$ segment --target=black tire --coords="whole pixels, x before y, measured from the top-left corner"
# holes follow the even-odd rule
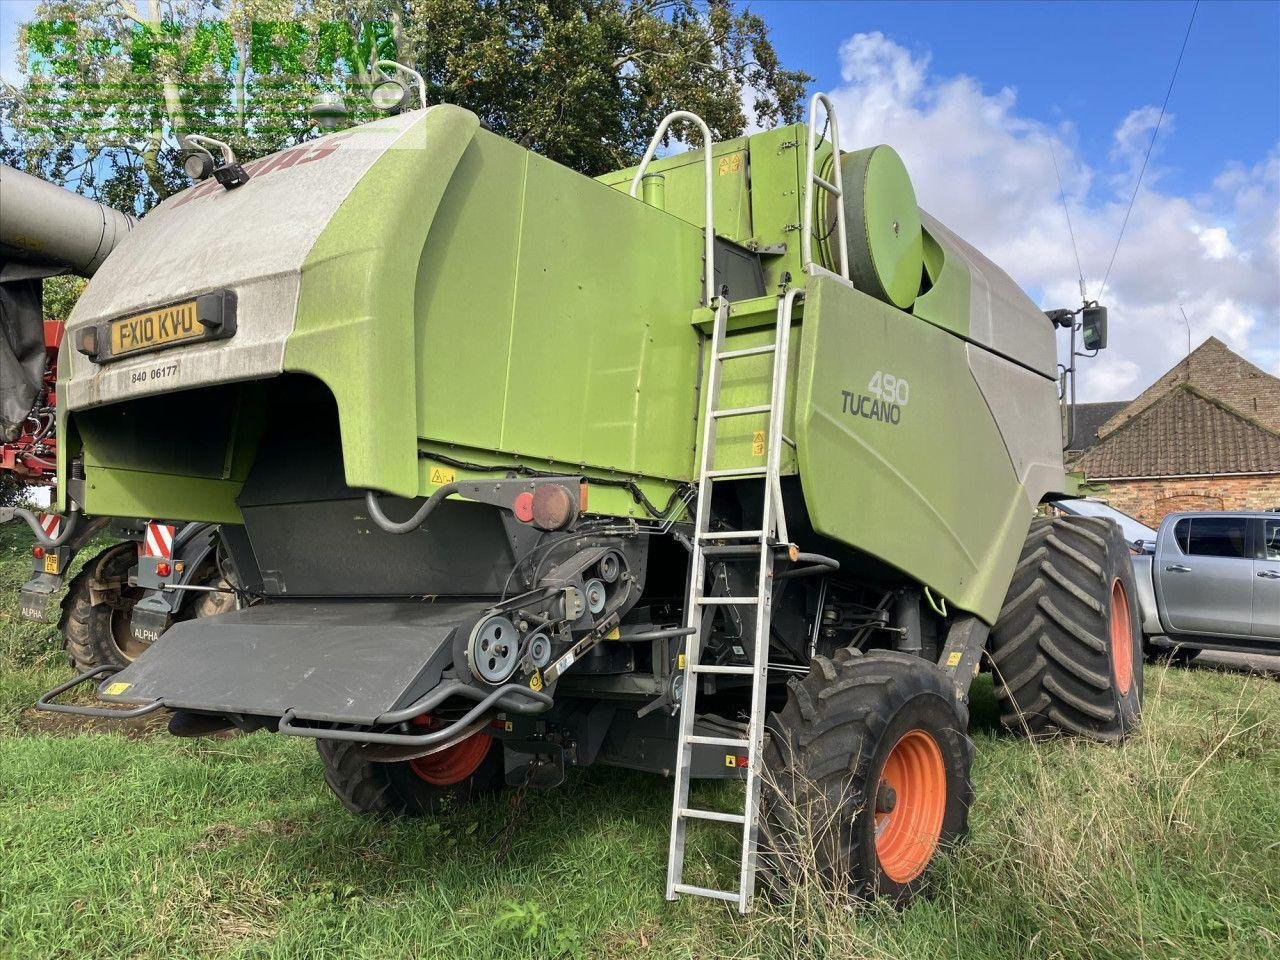
[[[72,580],[62,601],[59,627],[64,637],[64,648],[72,667],[81,672],[106,665],[124,668],[145,648],[130,635],[129,620],[132,605],[143,592],[127,586],[127,574],[136,561],[136,543],[126,542],[108,548],[89,561]],[[91,581],[108,588],[99,591],[97,604],[92,594]]]
[[[343,805],[351,812],[364,815],[399,816],[422,816],[437,813],[449,806],[467,802],[498,792],[504,785],[503,752],[500,741],[491,738],[488,751],[476,770],[461,781],[445,786],[429,783],[415,773],[412,761],[385,763],[373,762],[362,757],[354,743],[338,741],[317,741],[317,748],[325,770],[325,781]]]
[[[1128,547],[1116,523],[1102,518],[1068,516],[1034,519],[1002,609],[991,636],[990,651],[1002,724],[1009,730],[1036,738],[1067,734],[1115,744],[1129,735],[1140,721],[1142,696],[1142,637],[1132,563]]]
[[[865,656],[843,649],[832,659],[815,656],[808,676],[790,681],[785,708],[769,716],[762,798],[762,839],[765,879],[780,894],[786,886],[818,880],[824,886],[845,889],[860,898],[882,897],[902,907],[923,889],[936,854],[967,835],[972,749],[950,679],[937,665],[907,654],[879,650]],[[929,779],[898,783],[902,790],[890,812],[876,808],[889,802],[882,785],[901,767],[901,751],[907,743],[930,746]],[[901,859],[901,843],[889,843],[892,836],[909,838],[909,870]],[[916,833],[902,833],[921,810],[927,811]]]

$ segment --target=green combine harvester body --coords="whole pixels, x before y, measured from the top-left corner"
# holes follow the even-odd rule
[[[487,132],[463,109],[439,106],[329,137],[262,161],[246,187],[228,191],[210,181],[177,195],[148,217],[90,286],[70,322],[70,331],[218,290],[235,292],[238,331],[229,338],[98,364],[74,354],[60,389],[64,458],[82,450],[88,514],[240,523],[237,499],[274,411],[260,380],[292,373],[316,378],[335,398],[346,485],[411,497],[430,494],[442,480],[490,477],[448,463],[522,464],[548,471],[633,480],[651,503],[664,505],[678,485],[696,480],[699,397],[711,311],[702,304],[701,152],[656,161],[649,170],[665,177],[665,211],[626,196],[632,170],[592,181]],[[794,332],[783,473],[798,474],[815,532],[865,551],[990,622],[994,618],[1034,506],[1047,494],[1067,490],[1056,448],[1053,329],[1027,298],[996,300],[984,289],[985,331],[971,318],[972,270],[996,271],[937,224],[923,239],[931,285],[908,313],[827,276],[808,279],[799,263],[805,127],[797,125],[714,146],[716,234],[733,245],[725,264],[748,289],[729,283],[731,342],[745,347],[764,342],[772,332],[777,288],[787,274],[808,289]],[[1037,463],[1002,432],[994,411],[1013,414],[1018,392],[1035,398],[1048,439]],[[759,464],[761,416],[741,419],[721,434],[721,467]],[[768,357],[739,365],[725,383],[725,398],[740,407],[767,400]],[[644,518],[646,509],[619,486],[591,486],[590,512]],[[889,402],[866,392],[877,372],[907,384]]]
[[[822,789],[848,809],[851,884],[902,901],[914,893],[935,850],[963,834],[968,794],[967,692],[984,662],[1016,678],[996,691],[1011,726],[1119,739],[1136,723],[1141,677],[1133,678],[1127,554],[1115,530],[1045,527],[1036,510],[1074,491],[1063,469],[1054,325],[1000,269],[921,209],[899,156],[885,145],[842,154],[833,115],[830,140],[815,134],[816,95],[808,121],[663,158],[653,156],[670,122],[693,115],[668,116],[639,166],[590,180],[486,131],[471,112],[442,104],[341,131],[236,169],[232,161],[147,215],[98,269],[70,318],[58,369],[59,507],[75,517],[147,518],[135,569],[110,566],[118,588],[212,589],[226,600],[176,624],[138,602],[132,633],[148,649],[127,664],[94,668],[41,698],[42,708],[114,717],[168,710],[178,736],[234,727],[316,739],[331,787],[353,811],[419,813],[510,783],[559,784],[567,767],[604,763],[675,775],[667,897],[698,893],[750,906],[762,843],[785,878],[778,838],[791,835],[776,784]],[[685,882],[685,829],[700,818],[740,826],[743,852],[735,891]],[[697,776],[745,779],[742,813],[692,809],[688,782]],[[186,587],[172,542],[177,522],[198,543],[214,572]],[[55,702],[60,693],[93,678],[103,708]]]

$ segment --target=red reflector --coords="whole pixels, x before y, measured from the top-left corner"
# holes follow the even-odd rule
[[[32,548],[32,554],[34,558],[39,559],[44,557],[45,551],[42,546],[37,545]]]
[[[527,523],[533,520],[534,512],[533,507],[534,499],[534,495],[530,492],[526,491],[521,493],[516,496],[513,504],[514,515],[519,521]]]
[[[170,564],[166,562],[161,562],[156,565],[156,574],[161,578],[169,576],[171,569]]]

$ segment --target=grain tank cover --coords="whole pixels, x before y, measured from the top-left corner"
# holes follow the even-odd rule
[[[843,155],[841,162],[850,274],[855,285],[865,293],[902,309],[910,309],[920,289],[923,264],[923,245],[919,211],[913,186],[902,159],[892,147],[882,145]]]

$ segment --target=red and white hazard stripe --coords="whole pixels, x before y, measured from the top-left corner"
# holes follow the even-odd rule
[[[42,513],[38,515],[39,524],[45,536],[50,539],[55,539],[61,534],[61,528],[62,518],[58,515]]]
[[[148,522],[143,545],[143,556],[162,559],[171,559],[175,526],[153,522]]]

